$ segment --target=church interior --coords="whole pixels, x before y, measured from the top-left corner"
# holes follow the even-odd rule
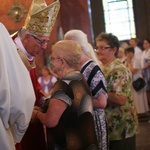
[[[104,9],[103,0],[60,0],[60,10],[58,15],[54,26],[50,36],[50,40],[48,44],[48,50],[45,50],[36,57],[36,71],[38,76],[40,76],[41,69],[47,62],[47,60],[51,53],[51,46],[59,40],[63,39],[63,35],[70,29],[79,29],[86,33],[91,44],[95,47],[95,39],[98,34],[106,31],[106,21]],[[0,9],[0,21],[5,25],[11,35],[17,31],[24,25],[32,0],[1,0],[0,3],[1,8]],[[131,0],[133,5],[133,9],[134,27],[135,32],[133,35],[138,38],[142,45],[142,43],[145,38],[150,38],[150,4],[149,0]],[[139,125],[140,131],[137,137],[137,150],[150,150],[150,119],[149,115],[139,118]],[[48,5],[54,2],[56,0],[45,0]],[[128,0],[113,0],[113,2],[126,1],[130,1]],[[130,38],[125,39],[119,41],[121,42],[128,41]],[[124,28],[120,31],[124,33]]]

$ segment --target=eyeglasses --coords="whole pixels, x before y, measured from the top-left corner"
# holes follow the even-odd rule
[[[113,47],[108,46],[104,47],[106,46],[98,46],[100,47],[96,47],[94,50],[95,52],[99,50],[105,50]]]
[[[35,36],[30,34],[32,38],[33,37],[41,46],[49,42],[45,40],[41,40]]]
[[[67,60],[64,58],[56,57],[56,58],[51,56],[50,59],[50,61],[53,61],[57,59],[61,59],[66,60],[64,61],[68,64]]]
[[[50,61],[53,61],[57,59],[61,59],[58,57],[55,58],[51,56],[50,59]]]

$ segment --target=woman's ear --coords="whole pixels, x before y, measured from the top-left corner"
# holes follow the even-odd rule
[[[117,53],[117,48],[115,47],[113,48],[112,49],[112,50],[115,56],[116,54],[117,56],[118,51]]]
[[[68,66],[68,63],[65,58],[60,58],[62,63],[62,65],[64,68],[67,64]]]

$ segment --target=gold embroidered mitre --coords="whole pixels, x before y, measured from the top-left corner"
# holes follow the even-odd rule
[[[31,33],[37,35],[46,36],[50,36],[50,34],[55,23],[58,12],[59,12],[60,4],[59,0],[55,1],[55,2],[48,6],[47,5],[45,1],[46,0],[33,0],[33,1],[30,8],[28,15],[25,22],[24,28],[28,30]]]

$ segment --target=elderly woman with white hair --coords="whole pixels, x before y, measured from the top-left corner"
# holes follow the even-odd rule
[[[44,108],[42,112],[35,109],[33,112],[33,117],[37,117],[42,123],[46,125],[47,129],[47,149],[50,150],[55,150],[53,149],[62,150],[97,150],[98,148],[97,140],[95,131],[94,126],[93,111],[92,98],[91,93],[86,81],[83,76],[78,69],[80,64],[81,48],[76,42],[68,40],[61,40],[52,46],[52,50],[51,59],[50,63],[53,71],[57,74],[58,78],[57,82],[54,85],[50,99],[44,104]]]
[[[103,74],[99,66],[99,62],[90,43],[88,42],[87,35],[80,30],[71,30],[67,32],[64,37],[65,40],[72,40],[76,42],[81,46],[82,50],[82,55],[81,59],[80,72],[84,75],[85,79],[86,79],[91,91],[93,99],[94,112],[94,116],[95,128],[97,136],[99,146],[99,150],[107,150],[108,148],[108,139],[107,122],[105,116],[104,108],[106,107],[107,103],[107,99],[106,82]]]

